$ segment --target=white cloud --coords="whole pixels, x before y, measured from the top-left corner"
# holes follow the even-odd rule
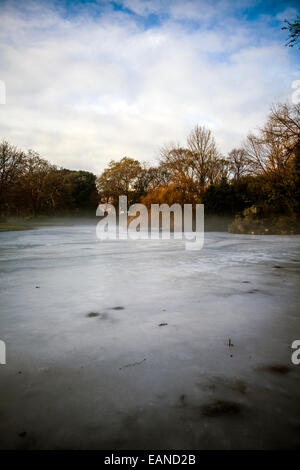
[[[277,14],[276,17],[278,20],[283,21],[286,19],[288,20],[292,20],[296,18],[297,14],[297,10],[295,8],[289,7],[283,11]]]
[[[22,12],[15,6],[3,11],[0,31],[1,79],[5,81],[7,90],[7,104],[0,107],[1,136],[24,148],[34,148],[53,163],[73,168],[87,168],[99,173],[111,158],[118,159],[125,155],[144,160],[152,160],[163,142],[171,140],[184,140],[187,133],[195,123],[211,125],[222,150],[226,152],[241,142],[248,130],[262,124],[272,102],[289,98],[291,81],[295,78],[295,70],[288,50],[274,40],[260,44],[246,24],[232,19],[207,31],[203,25],[200,29],[190,30],[174,20],[181,15],[179,2],[175,2],[169,18],[159,26],[145,29],[130,15],[107,8],[102,16],[89,15],[66,17],[61,12],[43,4]],[[126,6],[140,14],[162,11],[162,2],[140,2],[128,0]],[[186,2],[186,16],[196,15],[190,10],[196,3]]]

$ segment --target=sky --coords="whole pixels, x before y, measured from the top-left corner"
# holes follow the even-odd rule
[[[0,104],[0,137],[25,150],[34,149],[53,164],[72,169],[86,169],[100,175],[111,159],[118,160],[124,156],[155,163],[159,155],[159,149],[168,142],[185,144],[186,136],[196,124],[208,126],[213,131],[219,150],[225,155],[233,148],[241,145],[247,134],[263,125],[273,103],[291,101],[293,80],[300,80],[299,49],[285,47],[287,32],[281,30],[284,19],[294,19],[299,12],[296,1],[222,0],[140,0],[92,1],[50,0],[44,1],[0,0],[0,85],[4,83],[6,91],[6,104]]]

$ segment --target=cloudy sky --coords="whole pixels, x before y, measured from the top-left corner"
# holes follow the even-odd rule
[[[186,135],[195,124],[204,124],[213,130],[220,150],[225,154],[244,139],[250,129],[255,129],[263,123],[273,102],[291,101],[292,81],[300,78],[299,51],[284,46],[287,34],[281,28],[283,19],[293,19],[297,14],[297,1],[221,0],[187,0],[59,1],[0,1],[0,80],[6,84],[6,104],[0,104],[0,137],[24,149],[33,148],[53,163],[73,169],[88,169],[99,174],[111,159],[118,159],[125,155],[141,160],[155,160],[162,145],[168,141],[184,142]]]

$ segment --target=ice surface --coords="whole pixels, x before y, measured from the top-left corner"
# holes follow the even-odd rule
[[[186,251],[182,241],[98,241],[93,225],[80,225],[69,227],[46,227],[28,231],[0,233],[0,339],[6,342],[7,364],[0,367],[0,448],[79,448],[128,449],[295,448],[300,447],[300,366],[291,364],[291,343],[300,337],[299,236],[258,236],[206,233],[204,248],[199,251]],[[217,402],[222,405],[215,414],[202,412]],[[236,412],[222,406],[223,402],[237,404]]]

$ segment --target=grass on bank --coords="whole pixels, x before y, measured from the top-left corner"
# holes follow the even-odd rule
[[[85,216],[87,217],[55,217],[39,216],[37,217],[11,218],[4,219],[0,220],[0,232],[10,231],[14,231],[27,230],[39,227],[56,226],[67,226],[76,224],[94,222],[95,217]]]
[[[29,228],[21,225],[12,225],[8,224],[0,223],[0,232],[8,231],[12,231],[25,230]]]

